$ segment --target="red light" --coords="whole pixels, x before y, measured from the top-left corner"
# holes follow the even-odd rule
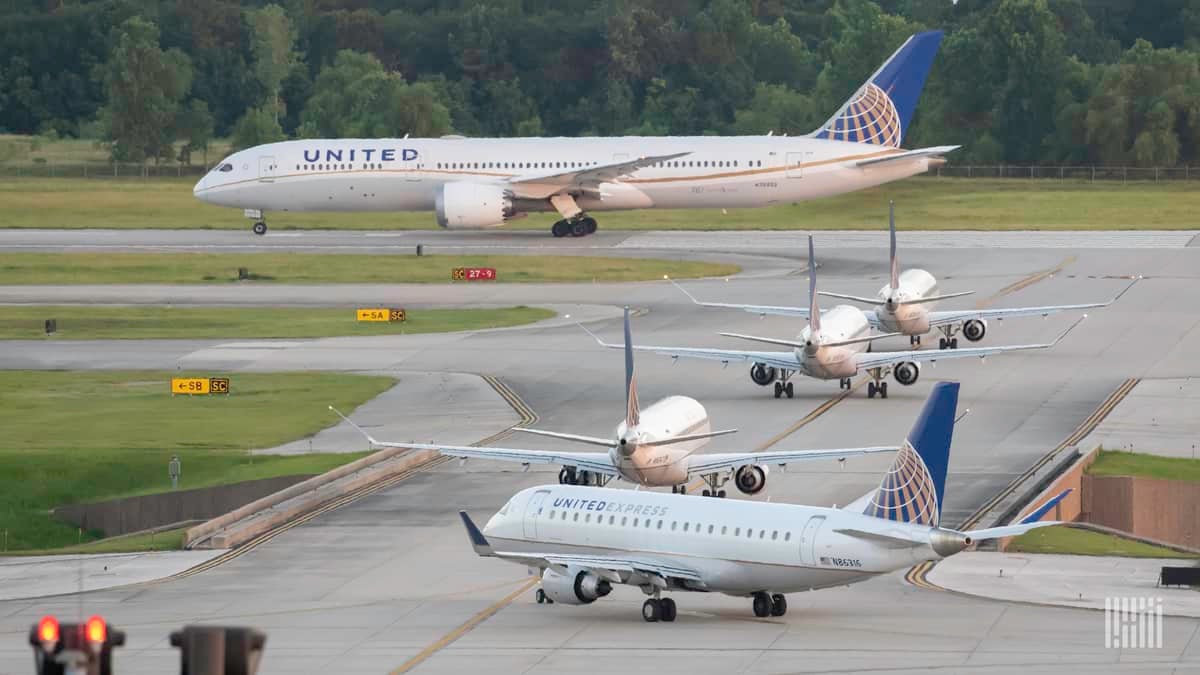
[[[88,641],[94,643],[102,643],[106,641],[106,625],[103,619],[98,616],[93,616],[87,620],[85,627],[85,636]]]
[[[39,638],[42,642],[53,643],[58,642],[60,633],[59,624],[56,618],[52,616],[45,616],[39,621],[37,631]]]

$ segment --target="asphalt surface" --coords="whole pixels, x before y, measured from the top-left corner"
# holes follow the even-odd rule
[[[170,630],[194,621],[256,625],[270,633],[263,672],[377,673],[412,667],[418,672],[778,672],[882,671],[1168,671],[1200,668],[1200,622],[1169,616],[1162,650],[1105,650],[1103,613],[984,600],[907,585],[899,573],[847,588],[792,595],[784,619],[753,619],[748,600],[696,594],[679,596],[680,618],[675,624],[646,625],[639,618],[640,592],[626,588],[589,607],[538,606],[523,588],[524,568],[474,557],[457,520],[460,507],[483,521],[522,487],[553,480],[553,473],[479,462],[447,464],[308,522],[201,574],[149,585],[46,600],[0,602],[0,673],[28,670],[24,633],[42,612],[102,611],[131,635],[119,658],[119,672],[169,672],[178,662],[165,637]],[[805,448],[894,443],[902,439],[934,379],[962,380],[962,404],[972,412],[957,428],[942,522],[957,525],[1069,434],[1125,380],[1200,375],[1194,352],[1200,302],[1194,293],[1200,262],[1189,233],[1117,241],[1111,233],[1078,233],[1040,248],[1008,248],[986,235],[959,234],[937,246],[905,246],[909,233],[901,233],[902,264],[934,271],[946,292],[975,289],[976,295],[944,304],[946,308],[1084,302],[1112,297],[1127,283],[1121,275],[1147,276],[1114,306],[1096,311],[1055,349],[929,366],[912,388],[892,384],[889,400],[867,400],[863,387],[839,401],[836,383],[797,379],[795,400],[776,400],[749,380],[745,366],[638,355],[641,401],[683,392],[705,403],[715,427],[738,427],[738,434],[713,440],[710,449]],[[621,353],[600,348],[577,327],[562,324],[474,334],[275,341],[6,342],[0,352],[0,368],[201,368],[228,371],[324,369],[352,371],[484,373],[501,378],[539,415],[538,427],[607,436],[622,414]],[[644,344],[743,347],[717,330],[790,338],[801,326],[793,320],[698,308],[668,283],[651,284],[316,287],[3,288],[0,302],[53,302],[69,292],[83,302],[154,302],[169,297],[214,304],[344,304],[390,297],[414,303],[631,305],[646,312],[634,319],[634,339]],[[746,249],[734,257],[748,272],[734,279],[685,282],[699,298],[716,301],[792,304],[804,302],[804,262],[787,251]],[[877,485],[888,459],[867,458],[773,471],[761,499],[844,504]],[[822,288],[870,295],[883,283],[885,248],[818,247]],[[1048,342],[1073,320],[1060,316],[991,323],[985,344]],[[486,241],[496,249],[559,244],[521,233],[491,233]],[[725,234],[683,233],[697,242],[693,254],[718,257]],[[619,340],[619,321],[608,318],[588,326],[610,340]],[[165,233],[191,242],[197,234],[260,243],[247,233]],[[512,435],[504,444],[548,448],[550,439]],[[55,234],[58,248],[90,240],[87,231]],[[609,252],[623,254],[622,242],[656,233],[626,234]],[[907,340],[877,346],[904,348]]]

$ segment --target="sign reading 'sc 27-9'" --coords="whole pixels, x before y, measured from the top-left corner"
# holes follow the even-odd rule
[[[304,161],[309,163],[326,162],[371,162],[410,161],[416,160],[418,156],[418,150],[410,148],[387,148],[369,147],[347,148],[307,148],[303,150]]]

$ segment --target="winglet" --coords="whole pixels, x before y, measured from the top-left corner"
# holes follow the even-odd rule
[[[491,547],[490,543],[464,510],[458,512],[466,530],[472,547],[476,554],[482,557],[494,557],[494,552]]]
[[[1044,504],[1021,520],[1019,524],[1028,524],[1038,522],[1048,511],[1054,507],[1073,491],[1073,488],[1068,488],[1049,500]]]
[[[894,214],[894,200],[889,200],[889,220],[890,242],[890,285],[893,292],[897,290],[899,286],[899,276],[897,252],[896,230]]]
[[[1104,306],[1111,305],[1117,301],[1131,289],[1132,289],[1134,285],[1144,278],[1143,275],[1135,275],[1130,283],[1108,302]]]
[[[667,276],[667,280],[683,293],[691,300],[693,304],[701,305],[704,304],[697,300],[697,298],[674,280]]]
[[[605,342],[581,323],[576,323],[581,329],[595,340],[600,346],[608,348],[615,348],[618,346]]]
[[[365,437],[372,446],[379,445],[381,444],[361,427],[352,421],[331,405],[327,407],[340,417],[344,421]]]
[[[817,278],[817,264],[815,258],[815,250],[813,237],[810,233],[808,237],[809,261],[809,276],[810,314],[809,318],[810,332],[810,338],[816,340],[816,335],[820,329],[820,312],[818,307]]]

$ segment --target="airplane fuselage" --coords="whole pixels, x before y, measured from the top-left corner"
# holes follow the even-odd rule
[[[880,302],[876,307],[876,314],[879,320],[881,330],[885,332],[897,332],[907,335],[924,335],[930,331],[929,314],[936,303],[905,304],[937,295],[937,282],[935,277],[927,271],[913,268],[900,273],[897,288],[893,289],[890,283],[882,287],[878,293]],[[887,301],[890,296],[896,303],[890,306]]]
[[[798,348],[794,351],[801,365],[800,371],[805,375],[820,379],[840,379],[855,376],[858,371],[855,359],[856,355],[865,351],[870,343],[861,342],[853,344],[838,346],[821,346],[814,351]],[[868,336],[872,330],[866,315],[858,308],[848,305],[838,305],[821,314],[820,338],[825,341],[838,341]],[[804,342],[810,341],[812,330],[807,326],[801,331],[799,341]]]
[[[612,555],[629,554],[648,555],[695,570],[704,580],[704,590],[741,596],[766,589],[783,594],[853,583],[939,557],[930,544],[893,548],[835,531],[845,529],[901,535],[922,541],[929,540],[933,527],[880,519],[847,510],[733,499],[721,500],[614,489],[556,485],[531,487],[515,495],[503,509],[489,520],[483,532],[496,550],[512,552]]]
[[[636,170],[630,177],[603,183],[600,189],[576,194],[577,205],[586,211],[656,208],[728,208],[755,207],[834,195],[869,187],[925,172],[936,159],[921,156],[858,168],[854,162],[901,153],[900,149],[877,145],[803,137],[748,136],[740,137],[648,137],[468,139],[348,139],[298,140],[267,144],[234,153],[225,160],[195,186],[196,197],[221,206],[268,211],[434,211],[443,188],[450,183],[508,186],[511,178],[546,175],[633,158],[688,153],[682,157]],[[513,197],[511,214],[554,210],[547,191],[544,197]],[[538,189],[527,184],[525,195]],[[503,224],[503,218],[487,226]]]
[[[623,420],[615,431],[617,440],[611,453],[614,464],[624,480],[649,486],[673,486],[685,484],[688,479],[688,458],[709,442],[708,438],[663,445],[647,445],[651,442],[667,440],[676,437],[710,432],[710,421],[705,409],[697,400],[684,396],[669,396],[640,411],[639,424],[630,431]],[[621,439],[627,440],[623,445]]]

